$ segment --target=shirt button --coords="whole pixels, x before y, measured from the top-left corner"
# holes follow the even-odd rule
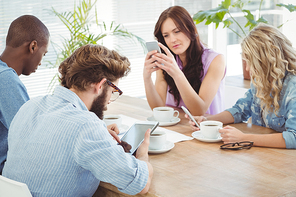
[[[280,123],[277,124],[280,125]]]

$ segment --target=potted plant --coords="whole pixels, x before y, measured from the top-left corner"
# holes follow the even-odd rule
[[[258,12],[259,15],[256,20],[252,12],[244,7],[250,2],[245,3],[241,0],[238,0],[232,3],[232,0],[223,0],[218,7],[208,10],[197,12],[193,17],[193,19],[197,25],[205,20],[205,24],[208,25],[214,22],[216,29],[221,23],[224,25],[223,28],[228,28],[240,38],[246,37],[247,33],[260,23],[269,23],[264,17],[260,15],[262,4],[264,0],[261,0],[259,5]],[[243,25],[238,22],[232,15],[234,9],[238,10],[244,14],[243,16],[246,20],[246,23]],[[290,4],[286,5],[281,3],[282,4],[276,4],[276,6],[287,8],[291,12],[296,11],[296,6]],[[243,74],[245,79],[250,79],[249,71],[248,73],[245,69],[246,62],[242,61],[243,70]],[[237,25],[238,30],[233,29],[234,25]],[[280,27],[284,24],[282,24],[277,27]]]
[[[49,62],[52,68],[58,67],[62,61],[71,55],[75,50],[81,46],[88,44],[102,44],[105,37],[113,36],[128,39],[134,43],[140,43],[144,50],[145,46],[145,41],[141,38],[129,32],[120,24],[116,24],[115,22],[111,22],[109,25],[104,22],[99,22],[97,15],[97,9],[93,10],[97,1],[92,2],[91,0],[83,0],[78,6],[74,5],[74,10],[60,13],[53,8],[49,11],[56,15],[69,31],[69,36],[67,37],[62,36],[62,44],[51,43],[54,47],[57,57],[55,62]],[[56,74],[51,81],[49,85],[49,90],[51,91],[58,81],[58,74]]]

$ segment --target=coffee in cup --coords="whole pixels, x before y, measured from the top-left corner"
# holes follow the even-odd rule
[[[163,148],[166,142],[166,132],[157,130],[156,130],[150,134],[150,140],[149,149],[152,150],[159,150]]]
[[[153,115],[155,120],[161,122],[169,122],[171,121],[173,117],[178,117],[179,115],[179,111],[172,109],[174,108],[168,107],[157,107],[153,109]]]
[[[122,119],[120,115],[105,115],[103,120],[107,126],[111,124],[116,123],[118,128],[121,126]]]
[[[220,136],[219,129],[221,129],[223,127],[223,123],[218,121],[204,121],[200,123],[201,133],[205,138],[210,139],[216,139]]]

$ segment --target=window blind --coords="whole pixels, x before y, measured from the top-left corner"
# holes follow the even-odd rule
[[[12,0],[8,1],[4,0],[0,0],[0,48],[1,54],[5,47],[5,41],[7,33],[10,23],[18,17],[25,14],[33,15],[37,17],[46,25],[49,30],[50,34],[50,42],[58,42],[62,39],[60,35],[66,35],[67,31],[56,16],[50,12],[51,8],[53,7],[60,11],[64,11],[68,9],[73,9],[74,4],[72,0],[41,0],[37,1],[29,0]],[[50,69],[50,64],[47,62],[55,62],[56,56],[52,43],[49,44],[48,52],[42,61],[42,65],[37,69],[36,73],[33,73],[29,76],[20,75],[20,78],[26,87],[31,98],[33,97],[47,94],[50,91],[48,87],[52,79],[57,72],[57,69]]]
[[[99,20],[110,24],[114,20],[117,24],[121,24],[129,31],[146,40],[154,40],[153,36],[154,26],[158,18],[162,11],[173,5],[179,5],[184,7],[192,15],[201,10],[206,10],[217,6],[216,0],[201,0],[197,1],[187,0],[164,0],[160,1],[156,0],[111,0],[107,1],[103,0],[98,0],[96,6]],[[75,0],[41,0],[37,1],[33,0],[0,0],[0,51],[3,51],[5,47],[5,40],[8,28],[11,22],[20,15],[29,14],[37,16],[49,29],[51,36],[51,42],[61,44],[62,37],[68,37],[68,31],[55,15],[49,11],[53,7],[59,12],[73,10]],[[104,45],[111,49],[116,49],[123,55],[127,56],[131,63],[131,73],[120,81],[119,86],[123,91],[125,95],[144,98],[145,94],[143,79],[142,78],[145,55],[143,48],[138,44],[133,43],[125,39],[113,37],[107,39]],[[57,68],[51,70],[49,62],[55,62],[56,58],[56,54],[52,43],[50,44],[47,55],[43,59],[42,64],[37,71],[29,76],[22,76],[20,77],[26,87],[31,98],[37,96],[44,95],[50,92],[49,85],[53,77],[57,72]],[[207,44],[209,37],[213,34],[208,34],[208,27],[203,23],[196,26],[202,41]],[[228,30],[228,44],[238,44],[239,40]],[[264,10],[273,9],[276,2],[267,0],[263,7]],[[249,9],[258,7],[259,0],[254,0],[250,5]],[[213,41],[216,42],[227,39],[223,34],[216,37]],[[274,17],[272,20],[277,24],[282,20],[281,16]],[[228,62],[228,70],[232,70],[229,66]],[[155,80],[155,75],[152,76]],[[80,2],[77,0],[76,3]]]

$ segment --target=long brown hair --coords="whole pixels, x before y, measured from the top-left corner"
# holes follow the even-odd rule
[[[198,93],[201,85],[201,80],[203,76],[203,70],[204,72],[202,61],[203,48],[200,42],[200,39],[195,25],[190,15],[184,7],[178,6],[172,6],[162,12],[155,26],[154,35],[160,43],[168,47],[166,43],[162,34],[161,29],[163,23],[166,19],[171,18],[174,22],[178,29],[188,37],[191,41],[190,45],[186,51],[186,57],[187,63],[185,67],[183,67],[183,72],[193,89]],[[169,87],[169,93],[173,94],[175,100],[179,106],[180,101],[180,94],[172,77],[163,70],[164,77]],[[169,49],[174,56],[176,59],[176,54],[175,54]]]

